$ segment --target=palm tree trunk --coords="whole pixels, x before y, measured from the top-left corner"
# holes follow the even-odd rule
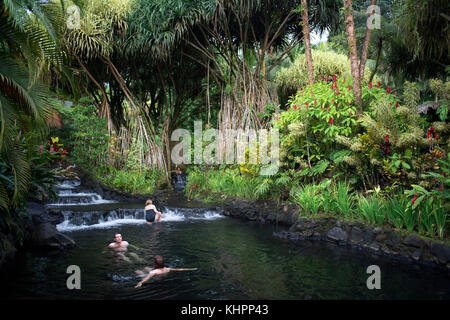
[[[370,41],[371,29],[367,25],[366,30],[365,37],[362,49],[361,57],[360,62],[360,79],[363,80],[364,78],[365,64],[367,59],[368,49]],[[372,6],[376,5],[377,1],[378,0],[371,0],[371,6]],[[369,20],[370,19],[374,16],[375,12],[373,11],[372,11],[369,16]]]
[[[344,9],[345,19],[349,49],[351,66],[351,72],[353,80],[353,90],[355,98],[355,102],[357,106],[357,112],[360,116],[362,113],[361,80],[360,76],[358,58],[356,42],[356,38],[354,24],[352,9],[352,0],[344,0]]]
[[[312,84],[314,81],[314,74],[312,58],[310,43],[310,31],[308,17],[308,7],[307,0],[303,0],[301,1],[303,9],[302,13],[303,33],[304,37],[303,35],[305,46],[305,51],[308,74],[309,84]]]

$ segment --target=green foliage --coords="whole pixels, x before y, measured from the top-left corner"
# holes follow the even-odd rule
[[[118,190],[133,194],[150,194],[156,191],[159,186],[164,183],[165,179],[163,173],[157,170],[146,170],[142,171],[134,170],[118,170],[112,169],[108,174],[99,174],[95,177],[106,185]]]
[[[384,94],[382,88],[372,88],[370,94],[379,96],[377,103],[373,103],[371,110],[363,114],[360,121],[365,131],[351,138],[338,136],[336,141],[350,149],[352,153],[343,159],[347,164],[356,168],[365,187],[373,188],[383,182],[383,187],[397,184],[407,187],[418,179],[426,168],[434,165],[435,159],[439,157],[442,140],[438,140],[435,136],[428,138],[424,131],[424,121],[418,113],[418,102],[419,96],[416,84],[408,83],[405,90],[405,98],[409,106],[400,104],[396,93]],[[447,128],[445,123],[435,123],[433,127],[434,132],[445,134]],[[429,155],[424,155],[423,149],[433,145]],[[363,172],[372,172],[372,175],[364,175]]]
[[[385,211],[383,210],[384,202],[383,200],[375,196],[368,197],[368,198],[361,196],[358,199],[357,212],[363,216],[369,223],[373,224],[382,225],[385,219]]]
[[[323,188],[319,185],[307,184],[309,185],[304,185],[294,192],[292,196],[294,202],[300,205],[304,213],[309,214],[318,215],[319,210],[322,206],[324,199],[320,195]]]
[[[262,176],[252,176],[248,174],[241,174],[239,168],[229,168],[225,166],[217,170],[205,170],[195,167],[188,170],[187,184],[184,190],[188,197],[198,197],[205,193],[221,194],[226,196],[256,200],[261,199],[266,199],[270,196],[274,196],[273,187],[276,183],[274,181]]]
[[[344,77],[351,79],[350,63],[349,59],[346,55],[334,52],[330,50],[311,50],[314,72],[314,80],[317,81],[326,77],[330,79],[335,75],[341,78]],[[302,54],[297,56],[292,65],[280,69],[275,78],[275,82],[281,92],[283,97],[287,96],[306,86],[309,82],[305,54]],[[368,83],[370,73],[368,69],[365,73],[365,79]],[[379,81],[376,77],[374,81]]]
[[[106,120],[97,116],[97,112],[95,106],[91,105],[85,105],[81,104],[66,108],[63,107],[58,110],[65,116],[64,123],[66,130],[69,132],[66,143],[71,152],[72,160],[79,166],[87,169],[94,168],[105,171],[107,170],[109,155],[109,146],[110,138],[108,133]]]
[[[357,110],[355,106],[351,79],[334,76],[331,83],[323,79],[298,91],[288,100],[287,111],[275,116],[272,122],[274,128],[280,131],[280,160],[282,168],[301,170],[303,176],[315,177],[321,175],[333,168],[333,164],[338,164],[349,159],[349,150],[341,150],[337,149],[336,141],[341,141],[354,152],[363,148],[363,143],[359,141],[354,141],[347,138],[355,134],[358,124]],[[376,108],[383,99],[395,105],[396,98],[381,88],[370,86],[363,87],[363,98],[367,109],[371,110]],[[328,161],[327,156],[334,162]]]

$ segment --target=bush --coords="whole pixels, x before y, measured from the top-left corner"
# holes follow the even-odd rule
[[[65,143],[70,150],[72,160],[79,166],[89,170],[96,168],[106,173],[109,156],[109,143],[110,139],[107,128],[107,120],[97,116],[95,105],[87,105],[79,104],[68,108],[62,107],[58,109],[64,115],[64,127],[68,134]]]
[[[343,54],[336,53],[332,51],[312,50],[312,56],[314,71],[314,80],[318,81],[326,78],[331,79],[333,75],[337,75],[339,77],[344,77],[351,78],[350,62],[347,56]],[[276,75],[275,82],[280,92],[280,96],[284,98],[297,91],[297,89],[305,87],[308,83],[308,72],[306,64],[305,54],[300,54],[295,60],[292,65],[281,69]],[[366,70],[364,78],[368,83],[370,72]],[[380,80],[375,77],[374,82],[378,82]]]
[[[142,171],[134,170],[118,170],[112,169],[110,173],[106,174],[99,174],[95,177],[106,185],[118,190],[133,194],[149,194],[155,192],[157,187],[166,181],[164,175],[162,172],[155,170],[146,170]]]
[[[280,165],[287,169],[304,170],[304,175],[316,176],[323,173],[330,165],[330,160],[338,162],[336,151],[340,151],[341,147],[336,144],[337,137],[341,136],[350,141],[350,149],[358,148],[362,145],[359,141],[352,147],[352,142],[348,137],[354,136],[358,123],[351,79],[333,76],[330,82],[323,80],[307,86],[299,91],[289,99],[286,112],[276,115],[272,122],[275,129],[279,129],[281,142],[280,151]],[[387,93],[386,90],[372,86],[365,86],[362,90],[365,108],[370,111],[384,99],[393,105],[397,104],[395,95]],[[350,155],[341,153],[340,157],[344,157]]]

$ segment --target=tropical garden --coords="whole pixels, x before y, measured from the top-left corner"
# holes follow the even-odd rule
[[[148,194],[170,187],[170,177],[176,168],[170,154],[176,142],[170,139],[177,127],[194,131],[194,121],[202,121],[205,129],[277,129],[279,133],[279,170],[271,175],[260,175],[264,163],[250,163],[248,153],[244,162],[232,164],[181,164],[182,170],[188,172],[188,183],[184,192],[188,198],[206,201],[225,201],[236,198],[297,204],[303,216],[334,216],[346,220],[358,220],[371,225],[387,226],[448,242],[450,182],[449,65],[449,14],[447,0],[303,0],[299,1],[127,0],[1,0],[0,8],[0,236],[20,244],[24,237],[23,221],[27,218],[27,200],[46,202],[56,195],[53,188],[58,178],[74,175],[73,167],[81,168],[106,185],[130,194]],[[328,40],[319,42],[312,39],[318,36]]]

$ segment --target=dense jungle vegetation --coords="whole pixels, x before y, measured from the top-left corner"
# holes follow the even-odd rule
[[[245,162],[232,164],[181,164],[182,170],[188,173],[186,196],[205,200],[239,198],[297,203],[305,216],[333,215],[346,219],[358,219],[370,224],[388,226],[438,239],[448,240],[450,182],[449,65],[449,8],[446,0],[308,0],[297,1],[245,0],[179,0],[1,0],[0,6],[0,247],[9,241],[20,244],[24,237],[23,220],[27,218],[26,207],[29,200],[44,202],[55,196],[53,186],[59,177],[74,175],[73,166],[84,169],[106,185],[130,193],[150,194],[156,190],[170,188],[170,176],[176,170],[170,154],[177,141],[171,141],[172,134],[178,127],[194,132],[194,121],[202,121],[204,129],[279,129],[279,170],[273,175],[261,175],[262,163],[251,164],[247,153]],[[312,42],[312,35],[325,35],[328,41]],[[368,12],[369,5],[376,5],[379,11]],[[380,26],[368,27],[367,18]]]

